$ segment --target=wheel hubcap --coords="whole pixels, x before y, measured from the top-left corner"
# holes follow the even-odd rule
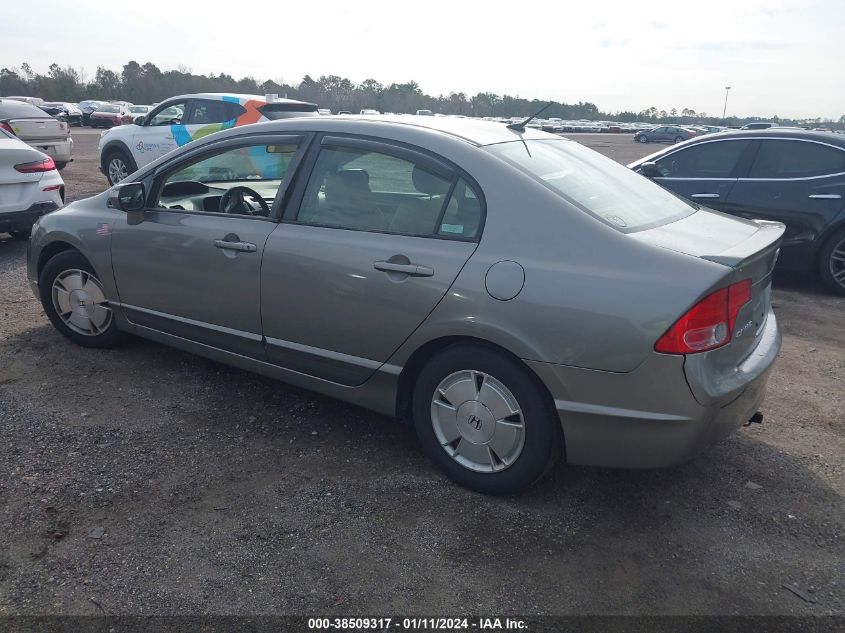
[[[77,269],[70,269],[57,276],[53,283],[52,290],[53,305],[60,318],[73,331],[86,336],[95,336],[100,334],[108,328],[112,320],[112,312],[105,297],[103,289],[97,278],[85,271]]]
[[[465,370],[448,375],[438,386],[431,400],[431,417],[434,432],[445,452],[453,459],[464,467],[477,472],[496,472],[506,469],[516,461],[524,448],[525,430],[522,412],[517,400],[506,386],[491,375],[479,371]]]
[[[841,286],[845,287],[845,240],[841,240],[835,247],[830,257],[829,266],[831,274],[836,282]]]
[[[121,181],[128,176],[128,170],[126,164],[119,158],[113,158],[109,163],[108,170],[110,179],[113,184]]]

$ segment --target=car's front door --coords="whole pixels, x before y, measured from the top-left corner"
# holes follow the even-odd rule
[[[476,247],[483,219],[482,197],[459,171],[433,156],[402,147],[355,139],[326,137],[312,149],[308,161],[310,177],[298,180],[293,200],[285,212],[285,222],[268,238],[262,270],[262,318],[269,359],[280,366],[346,385],[359,385],[368,379],[416,329],[440,301]]]
[[[142,126],[135,126],[132,151],[134,160],[139,168],[157,159],[176,148],[180,145],[173,131],[181,125],[182,119],[190,104],[190,100],[181,100],[163,103],[146,116]]]
[[[164,168],[153,178],[145,211],[126,214],[112,228],[112,262],[119,300],[125,315],[134,324],[248,356],[264,359],[260,309],[260,275],[262,255],[267,238],[278,225],[275,215],[275,201],[299,146],[298,137],[263,137],[252,140],[234,140],[200,151]]]
[[[723,139],[695,143],[670,152],[655,161],[661,176],[654,177],[654,181],[682,196],[709,208],[726,211],[728,196],[737,180],[738,173],[752,148],[753,141],[746,139]]]
[[[807,269],[813,265],[819,244],[818,239],[833,220],[845,207],[845,149],[818,141],[790,138],[766,138],[761,140],[756,156],[746,176],[739,178],[729,196],[725,210],[741,217],[779,221],[786,224],[780,263],[788,268]]]

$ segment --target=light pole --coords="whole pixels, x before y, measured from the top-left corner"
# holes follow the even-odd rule
[[[723,112],[723,125],[726,121],[726,110],[729,92],[731,88],[730,86],[726,86],[725,88],[726,92],[724,105]]]

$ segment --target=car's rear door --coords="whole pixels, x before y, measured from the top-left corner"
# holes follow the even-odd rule
[[[819,244],[819,238],[831,222],[845,207],[845,149],[823,141],[784,137],[778,138],[767,137],[760,140],[759,148],[747,174],[739,178],[729,194],[725,210],[741,217],[779,221],[786,224],[781,257],[782,264],[791,268],[806,269],[814,264],[814,256]]]
[[[667,153],[655,161],[661,176],[655,177],[654,181],[680,195],[706,207],[723,211],[727,210],[728,197],[737,180],[737,176],[754,148],[754,141],[746,139],[723,139],[719,140],[709,140],[684,146]]]
[[[424,152],[364,139],[326,136],[313,146],[302,178],[298,178],[295,194],[285,213],[285,221],[268,239],[263,263],[261,285],[263,330],[270,360],[280,366],[345,385],[359,385],[368,379],[421,323],[437,305],[477,246],[483,215],[483,197],[458,169]]]

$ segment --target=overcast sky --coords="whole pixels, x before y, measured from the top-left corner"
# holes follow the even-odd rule
[[[43,74],[51,62],[83,69],[89,79],[100,64],[119,72],[128,60],[150,61],[164,70],[183,66],[197,73],[218,73],[297,82],[305,75],[337,74],[359,82],[371,76],[384,84],[416,80],[427,94],[483,91],[570,102],[593,101],[602,111],[685,108],[721,116],[726,86],[732,86],[727,114],[793,117],[819,116],[837,119],[845,113],[845,0],[710,0],[706,2],[619,1],[579,2],[577,7],[563,2],[438,1],[318,0],[247,2],[208,0],[109,2],[102,0],[4,2],[0,27],[0,66],[14,67],[26,62]]]

